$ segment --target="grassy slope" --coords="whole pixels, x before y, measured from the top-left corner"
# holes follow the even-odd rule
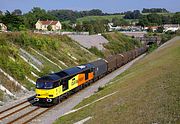
[[[124,15],[110,15],[106,16],[87,16],[82,18],[78,18],[77,21],[80,22],[94,20],[99,20],[106,19],[110,21],[112,21],[112,19],[116,17],[117,18],[121,19]]]
[[[173,16],[174,13],[156,13],[156,14],[169,16]],[[142,15],[148,15],[153,13],[142,13]]]
[[[106,38],[106,39],[110,41],[109,43],[104,45],[104,46],[107,50],[106,49],[105,54],[106,56],[110,54],[115,54],[130,50],[140,46],[140,42],[136,40],[126,36],[118,32],[112,32],[110,33],[106,33],[102,35]]]
[[[39,55],[30,48],[32,48],[39,52],[48,58],[59,66],[63,68],[68,68],[65,66],[60,62],[57,60],[60,60],[65,63],[68,67],[74,66],[78,64],[86,63],[89,61],[96,59],[96,56],[85,51],[81,49],[79,45],[66,36],[58,36],[54,35],[52,36],[36,34],[26,33],[1,33],[0,36],[0,68],[1,68],[17,80],[22,84],[29,89],[30,89],[35,86],[31,83],[26,79],[25,80],[25,75],[34,80],[34,82],[37,78],[32,75],[31,71],[35,73],[40,76],[43,75],[50,73],[52,71],[57,72],[55,71],[60,71],[60,70],[57,66],[46,60],[46,59]],[[32,67],[28,64],[21,58],[19,56],[20,51],[18,49],[22,48],[32,55],[37,59],[43,63],[44,67],[38,67],[42,70],[39,72]],[[14,89],[13,91],[17,91],[17,88],[15,86],[11,86],[12,82],[7,82],[5,78],[1,78],[1,83],[7,85],[9,90]],[[77,59],[78,60],[76,60],[69,56],[71,55]],[[11,59],[10,58],[10,57],[16,60],[15,62]]]
[[[180,76],[179,78],[180,72],[179,68],[180,66],[180,41],[176,41],[175,43],[171,44],[167,47],[158,51],[154,51],[154,52],[148,55],[143,59],[135,64],[128,70],[114,79],[112,84],[110,84],[105,88],[99,92],[92,96],[86,99],[77,106],[75,107],[77,108],[84,105],[113,92],[118,91],[117,93],[112,96],[95,103],[76,112],[62,117],[54,123],[59,123],[68,124],[76,122],[90,116],[94,117],[86,123],[99,124],[115,124],[119,123],[123,124],[130,123],[137,124],[148,123],[150,124],[155,123],[159,123],[163,124],[168,123],[179,123],[180,121]]]
[[[124,15],[108,15],[106,16],[87,16],[80,18],[77,19],[77,22],[82,23],[84,21],[98,20],[101,20],[106,19],[110,21],[112,21],[112,19],[116,17],[117,18],[121,19]],[[62,23],[68,23],[71,21],[65,21]]]

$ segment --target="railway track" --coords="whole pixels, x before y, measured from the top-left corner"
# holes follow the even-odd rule
[[[31,99],[26,100],[11,106],[4,109],[0,111],[0,123],[5,124],[23,124],[27,123],[31,121],[39,116],[52,108],[52,107],[47,108],[43,108],[36,105],[37,104],[33,101],[33,97],[29,98]]]
[[[41,115],[48,111],[56,106],[56,105],[50,107],[42,108],[44,107],[39,107],[36,102],[35,103],[33,99],[34,97],[30,98],[32,99],[27,100],[12,106],[1,111],[0,112],[0,124],[2,123],[3,124],[26,124],[31,122],[35,119],[36,119]],[[76,92],[71,95],[67,98],[73,97],[72,96],[78,92]],[[66,99],[66,98],[61,101],[62,104]],[[80,89],[83,90],[87,87],[82,88],[84,89]]]

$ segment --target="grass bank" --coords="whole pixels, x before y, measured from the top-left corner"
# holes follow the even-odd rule
[[[140,41],[133,39],[130,37],[128,37],[118,32],[110,32],[112,33],[107,33],[101,34],[110,42],[106,44],[104,44],[104,46],[106,49],[105,54],[106,56],[110,54],[116,54],[121,53],[127,51],[128,51],[137,47],[140,47],[141,45]]]
[[[165,47],[154,51],[141,60],[134,65],[128,70],[121,75],[117,76],[111,83],[102,90],[90,97],[84,100],[78,105],[75,107],[76,109],[83,106],[88,104],[104,96],[112,93],[117,92],[111,96],[94,103],[76,112],[69,114],[58,119],[55,124],[63,123],[64,124],[71,124],[81,120],[90,116],[93,118],[86,122],[88,124],[127,124],[131,123],[135,124],[146,123],[150,124],[155,123],[161,124],[172,123],[180,123],[180,75],[180,69],[179,71],[180,63],[180,39],[175,42],[171,43]]]

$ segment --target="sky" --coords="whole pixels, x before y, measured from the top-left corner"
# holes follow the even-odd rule
[[[101,9],[103,12],[112,13],[121,12],[138,9],[138,10],[142,10],[144,8],[165,8],[170,11],[173,12],[175,12],[180,11],[180,0],[0,0],[0,9],[1,11],[5,11],[7,10],[11,12],[15,9],[19,9],[22,10],[23,13],[25,13],[29,11],[34,7],[40,7],[46,10],[59,9],[68,9],[81,11],[79,10]]]

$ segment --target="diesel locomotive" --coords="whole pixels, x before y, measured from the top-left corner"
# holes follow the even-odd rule
[[[132,60],[138,56],[146,52],[147,48],[148,47],[144,46],[140,48],[137,48],[133,50],[119,54],[110,56],[104,59],[99,59],[95,61],[89,63],[63,70],[59,72],[54,73],[38,78],[36,82],[36,86],[35,93],[36,91],[36,96],[34,99],[35,101],[40,102],[46,103],[57,104],[63,99],[85,87],[91,83],[94,82],[100,78],[120,67]]]

